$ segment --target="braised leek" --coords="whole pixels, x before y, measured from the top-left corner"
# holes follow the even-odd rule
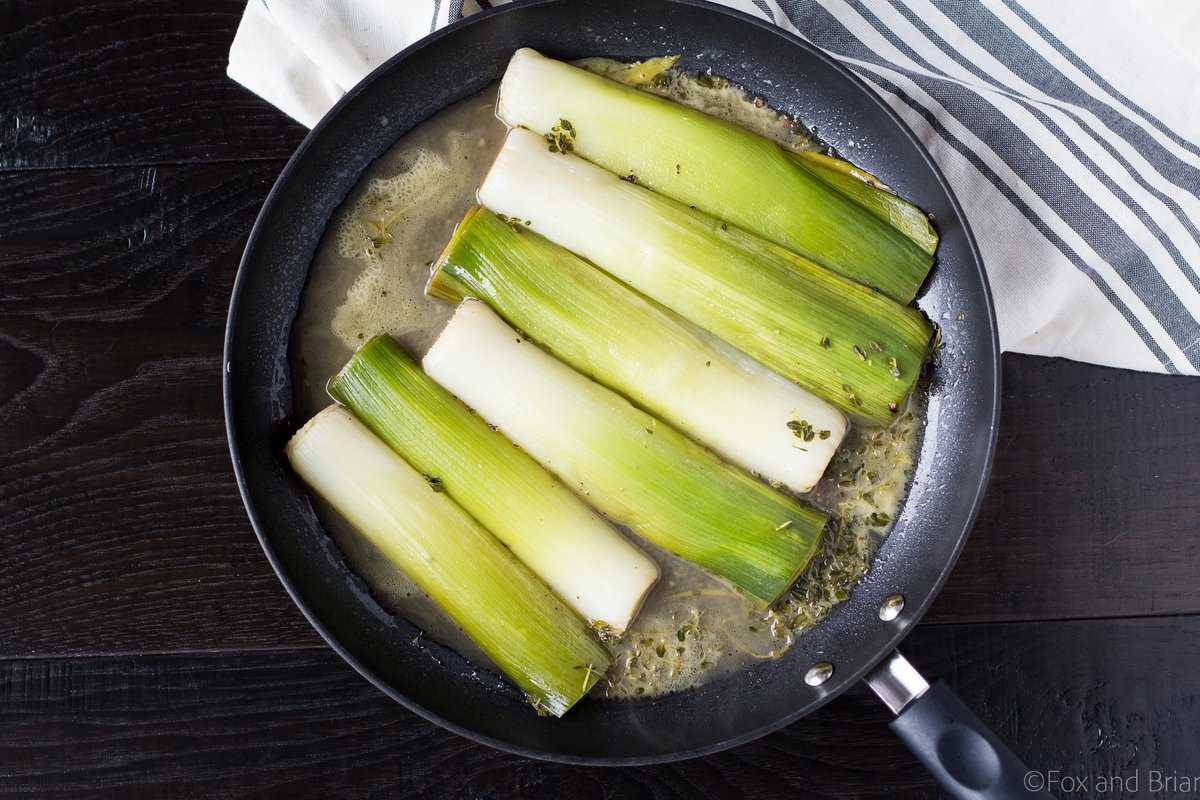
[[[612,658],[584,623],[499,541],[369,431],[345,409],[333,405],[312,418],[289,442],[286,453],[298,475],[420,586],[523,692],[540,712],[562,716],[604,675]]]
[[[817,549],[828,515],[767,486],[720,460],[709,451],[521,337],[481,301],[465,299],[422,362],[427,372],[609,517],[647,539],[730,581],[759,604],[769,604],[790,588]]]
[[[482,204],[570,250],[856,418],[872,424],[887,424],[904,405],[929,351],[933,328],[920,312],[832,272],[780,246],[616,176],[575,155],[550,152],[542,139],[527,130],[512,130],[478,193]]]
[[[904,234],[797,163],[782,147],[739,126],[524,48],[513,54],[500,87],[497,112],[507,124],[526,128],[619,175],[631,177],[665,195],[750,231],[907,304],[915,295],[932,266],[933,258]]]
[[[587,621],[602,634],[620,635],[632,620],[658,576],[657,564],[578,499],[568,488],[429,377],[386,335],[368,341],[329,384],[330,393],[347,406],[381,439],[495,535]]]
[[[833,407],[644,296],[640,295],[577,256],[518,224],[512,225],[486,209],[475,208],[464,218],[435,266],[426,293],[455,303],[469,295],[483,300],[509,322],[566,363],[621,394],[735,464],[798,492],[808,492],[820,478],[848,428],[845,416]]]

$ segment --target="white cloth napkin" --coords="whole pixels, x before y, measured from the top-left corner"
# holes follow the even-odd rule
[[[1002,349],[1142,370],[1196,375],[1200,369],[1200,55],[1200,4],[1165,0],[996,0],[946,3],[919,0],[718,0],[723,4],[774,22],[820,46],[867,81],[913,129],[941,166],[961,202],[979,243],[995,296]],[[249,0],[230,52],[228,75],[305,125],[312,126],[343,93],[391,55],[432,31],[480,9],[473,0]]]

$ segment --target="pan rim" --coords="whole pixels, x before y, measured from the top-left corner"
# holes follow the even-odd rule
[[[911,622],[895,631],[877,653],[852,670],[846,680],[795,711],[743,733],[699,747],[644,756],[583,756],[549,752],[508,742],[448,720],[399,691],[350,652],[315,615],[285,570],[265,531],[265,527],[252,499],[237,436],[232,367],[235,322],[238,317],[247,271],[257,252],[263,229],[283,187],[315,141],[346,106],[399,63],[442,38],[524,7],[559,4],[567,0],[527,0],[485,10],[427,35],[384,62],[350,90],[313,127],[284,166],[268,194],[248,236],[233,285],[226,324],[223,349],[222,390],[226,432],[236,482],[251,525],[267,559],[289,597],[330,648],[385,695],[426,720],[480,744],[525,757],[557,763],[598,766],[635,766],[674,762],[709,755],[753,741],[809,715],[857,683],[905,638],[926,612],[954,568],[979,513],[992,468],[998,433],[1001,388],[1000,351],[993,298],[977,243],[957,197],[931,155],[900,116],[858,76],[805,39],[747,13],[703,0],[664,0],[672,4],[704,8],[784,39],[830,67],[880,110],[912,144],[948,199],[961,225],[970,259],[982,287],[992,357],[986,364],[993,389],[986,412],[988,427],[985,458],[970,507],[950,555],[916,608],[905,612]]]

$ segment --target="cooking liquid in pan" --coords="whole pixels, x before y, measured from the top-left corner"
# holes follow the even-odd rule
[[[294,329],[291,352],[297,419],[304,421],[331,402],[324,388],[361,342],[381,333],[390,333],[416,358],[424,354],[454,309],[422,294],[430,262],[436,258],[466,210],[503,140],[505,128],[494,116],[495,86],[449,107],[414,129],[371,165],[331,221],[313,261]],[[891,428],[852,428],[821,482],[804,498],[835,515],[821,551],[791,593],[767,614],[754,609],[722,580],[624,531],[658,561],[662,576],[637,619],[616,647],[608,681],[597,684],[597,693],[613,697],[647,696],[680,690],[783,654],[794,639],[850,594],[889,529],[906,491],[922,430],[922,407],[916,398]],[[320,517],[355,572],[365,580],[383,607],[410,620],[428,635],[483,666],[488,660],[418,589],[331,509],[315,500]],[[814,146],[803,128],[719,79],[672,70],[648,89],[750,128],[791,148]]]

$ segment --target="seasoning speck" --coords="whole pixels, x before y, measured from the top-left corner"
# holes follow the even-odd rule
[[[560,119],[544,137],[549,144],[549,152],[564,154],[573,151],[575,128],[567,119]]]
[[[795,436],[803,441],[808,442],[812,441],[816,435],[812,425],[805,419],[800,420],[792,420],[787,423],[787,427],[791,430]]]

